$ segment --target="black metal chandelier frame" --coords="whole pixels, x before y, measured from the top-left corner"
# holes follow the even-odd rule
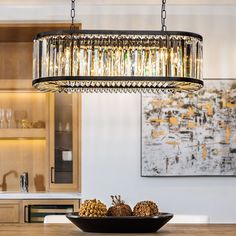
[[[73,29],[69,29],[67,30],[58,30],[43,32],[39,33],[35,36],[34,40],[37,40],[41,38],[46,36],[61,35],[69,35],[71,36],[80,34],[84,34],[88,35],[90,34],[117,35],[156,35],[169,36],[176,35],[193,37],[199,39],[200,41],[204,40],[202,36],[196,33],[191,32],[179,31],[162,31],[164,30],[158,31],[152,31],[128,30],[83,30]]]

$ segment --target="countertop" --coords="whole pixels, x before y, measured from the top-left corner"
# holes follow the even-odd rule
[[[150,233],[142,234],[144,233],[136,234],[131,233],[127,234],[117,234],[105,233],[107,234],[99,233],[100,234],[94,233],[87,233],[81,232],[74,224],[68,223],[70,224],[16,224],[0,225],[0,236],[29,236],[36,235],[45,236],[63,236],[67,235],[74,236],[112,236],[116,235],[129,236],[186,236],[214,236],[218,235],[231,236],[236,236],[236,225],[214,224],[209,224],[201,225],[197,224],[193,225],[187,224],[168,224],[155,233]]]
[[[60,193],[55,192],[37,193],[30,193],[12,192],[0,192],[0,200],[19,199],[19,200],[22,199],[81,199],[81,194],[79,193]]]

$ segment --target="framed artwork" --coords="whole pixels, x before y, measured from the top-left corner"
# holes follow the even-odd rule
[[[176,93],[170,94],[161,93],[158,95],[142,95],[141,104],[141,110],[142,122],[141,131],[142,135],[141,140],[141,176],[236,176],[236,79],[210,79],[204,81],[204,88],[195,93]]]

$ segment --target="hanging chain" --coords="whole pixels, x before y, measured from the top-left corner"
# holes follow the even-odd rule
[[[71,24],[70,29],[75,29],[74,21],[75,15],[75,0],[71,0]]]
[[[162,31],[166,31],[167,30],[166,21],[165,23],[166,19],[166,0],[162,0],[161,16]]]

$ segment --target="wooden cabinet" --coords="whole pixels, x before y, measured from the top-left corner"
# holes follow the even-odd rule
[[[76,191],[80,190],[80,145],[81,141],[80,128],[81,118],[80,120],[81,108],[81,96],[76,94],[57,94],[53,95],[50,95],[50,140],[49,139],[50,145],[50,183],[49,187],[50,191]]]
[[[78,199],[49,199],[51,200],[45,199],[34,199],[32,200],[0,200],[0,223],[43,223],[45,215],[56,214],[61,214],[63,215],[72,212],[78,211],[80,200]]]
[[[0,201],[0,223],[20,223],[20,202],[18,201]]]
[[[1,148],[0,157],[0,191],[20,191],[20,175],[24,172],[28,172],[29,180],[29,191],[33,192],[46,191],[48,185],[47,166],[48,158],[47,154],[48,132],[48,107],[46,106],[48,99],[48,94],[39,93],[31,90],[19,90],[16,92],[9,90],[2,90],[0,92],[0,111],[4,113],[0,116],[0,150]],[[11,110],[11,117],[8,123],[6,111]]]
[[[29,176],[29,192],[41,192],[56,191],[60,192],[69,191],[80,191],[80,99],[80,95],[56,95],[39,92],[32,88],[32,39],[38,32],[69,28],[68,24],[2,24],[0,27],[0,109],[6,110],[10,108],[13,113],[10,123],[4,116],[4,121],[0,121],[0,191],[20,191],[19,176],[24,172],[28,172]]]
[[[80,191],[80,148],[81,139],[80,130],[81,96],[77,94],[49,94],[28,90],[22,90],[18,89],[17,91],[5,90],[0,90],[0,109],[6,110],[10,108],[12,112],[11,127],[7,127],[7,121],[4,113],[4,120],[0,129],[0,146],[1,150],[0,157],[0,182],[0,191],[20,191],[19,176],[24,172],[28,172],[29,176],[29,192],[55,191],[59,192],[68,191]],[[35,125],[41,124],[44,127],[34,128]],[[24,121],[28,126],[22,127]]]

